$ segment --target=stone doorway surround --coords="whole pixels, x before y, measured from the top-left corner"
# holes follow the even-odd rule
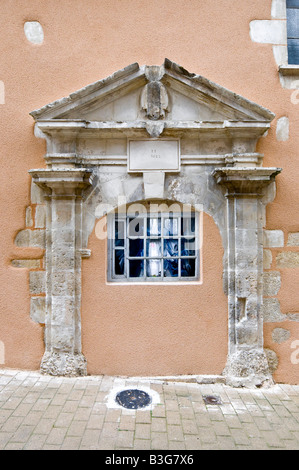
[[[81,259],[89,257],[88,238],[98,220],[103,214],[103,205],[114,209],[123,201],[127,203],[155,199],[175,201],[202,209],[213,217],[221,233],[224,248],[223,269],[223,288],[228,297],[228,315],[229,339],[227,364],[224,373],[227,383],[238,386],[259,385],[272,380],[263,346],[263,228],[265,224],[265,206],[274,198],[275,178],[282,169],[262,167],[263,156],[255,151],[257,142],[269,129],[274,113],[198,75],[190,73],[180,66],[166,59],[162,66],[140,66],[136,63],[45,107],[31,113],[35,121],[35,135],[46,140],[47,152],[45,156],[46,168],[29,170],[34,184],[41,188],[46,207],[46,252],[45,353],[41,363],[41,371],[46,374],[71,376],[87,374],[87,364],[81,349],[81,325],[80,312],[81,290]],[[143,150],[166,140],[170,145],[166,153],[161,156],[159,163],[152,161],[150,155],[142,159]],[[130,146],[131,141],[139,151],[131,153]]]

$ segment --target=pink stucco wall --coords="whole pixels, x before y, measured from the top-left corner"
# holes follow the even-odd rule
[[[161,65],[166,57],[273,111],[277,115],[268,136],[260,141],[258,151],[265,154],[264,166],[283,167],[278,183],[276,200],[267,208],[267,229],[283,230],[286,239],[289,232],[299,231],[298,205],[299,195],[297,180],[298,171],[299,123],[298,105],[292,104],[290,97],[292,92],[281,87],[271,45],[252,43],[249,33],[250,20],[270,18],[271,0],[225,0],[69,0],[2,0],[0,22],[1,79],[5,87],[5,104],[0,105],[1,122],[0,133],[2,167],[0,175],[1,194],[0,267],[0,339],[5,345],[5,367],[38,369],[43,350],[43,328],[29,319],[29,270],[13,268],[10,260],[42,256],[42,249],[18,249],[14,244],[15,234],[24,227],[25,209],[30,203],[30,186],[29,169],[44,167],[45,143],[34,136],[32,119],[28,113],[88,84],[105,77],[131,63]],[[82,317],[83,350],[88,360],[90,373],[162,374],[167,373],[220,373],[225,361],[227,345],[227,304],[222,289],[222,248],[219,234],[213,221],[206,217],[205,235],[214,241],[215,249],[206,244],[205,284],[197,287],[146,288],[106,287],[103,259],[106,248],[92,234],[90,244],[93,251],[92,259],[83,261],[83,294]],[[299,322],[265,324],[265,346],[275,350],[280,360],[275,379],[299,384],[299,365],[290,362],[291,343],[299,337]],[[298,269],[285,268],[280,270],[282,277],[282,287],[278,295],[282,313],[299,312]],[[43,45],[31,45],[24,36],[24,21],[39,21],[43,26],[45,38]],[[277,117],[286,116],[290,119],[290,139],[286,142],[277,142],[275,132]],[[271,333],[276,326],[288,328],[291,333],[289,341],[282,344],[273,343]],[[275,254],[279,251],[297,249],[284,247],[273,252],[275,270]],[[138,359],[133,353],[137,340]],[[140,314],[145,314],[145,321],[141,321]],[[165,316],[164,304],[169,306]],[[131,327],[138,324],[138,331]]]

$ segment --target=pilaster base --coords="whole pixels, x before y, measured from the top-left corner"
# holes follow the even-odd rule
[[[244,350],[235,352],[228,357],[227,363],[223,373],[226,379],[226,384],[230,386],[237,387],[253,388],[258,387],[268,387],[274,384],[269,368],[268,362],[265,354],[263,350],[259,349],[260,350]]]
[[[83,354],[76,354],[65,352],[46,352],[43,357],[40,368],[41,373],[43,374],[55,376],[63,376],[67,377],[86,376],[87,374],[87,362]]]

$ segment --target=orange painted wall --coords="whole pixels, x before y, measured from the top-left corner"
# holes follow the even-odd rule
[[[226,363],[228,338],[227,311],[227,299],[222,290],[222,273],[219,267],[222,263],[223,250],[219,232],[212,218],[204,214],[203,221],[203,248],[202,252],[203,270],[203,285],[148,286],[106,285],[107,246],[105,242],[98,240],[94,233],[90,239],[91,258],[83,263],[82,341],[84,353],[87,359],[89,374],[138,375],[217,374],[221,374]]]
[[[283,166],[283,172],[277,179],[277,198],[267,209],[267,229],[281,229],[286,235],[291,231],[299,231],[299,194],[297,180],[299,168],[298,150],[299,146],[299,119],[298,106],[291,103],[292,91],[281,88],[271,45],[253,43],[248,33],[251,19],[271,19],[271,0],[93,0],[2,0],[0,22],[0,49],[1,63],[0,78],[5,86],[5,104],[0,106],[1,171],[0,176],[1,193],[0,268],[0,339],[5,345],[5,367],[37,369],[44,349],[42,328],[29,319],[29,303],[28,270],[12,268],[10,260],[29,256],[28,251],[15,248],[13,241],[16,233],[24,227],[25,207],[30,204],[30,181],[27,170],[44,166],[45,143],[35,138],[33,132],[33,121],[28,113],[88,84],[103,78],[135,61],[142,65],[162,64],[166,56],[189,70],[202,75],[268,108],[277,114],[267,138],[262,138],[257,150],[265,154],[264,166]],[[290,364],[290,344],[274,345],[270,335],[276,324],[266,324],[265,329],[265,346],[276,350],[281,362],[275,376],[277,380],[299,383],[299,365]],[[87,340],[91,326],[85,320],[92,317],[95,306],[93,297],[88,296],[87,282],[96,268],[94,258],[84,262],[83,343],[90,361],[90,372],[98,367],[96,354],[90,351]],[[283,313],[299,312],[298,290],[293,280],[294,268],[289,276],[288,270],[282,270],[283,285],[278,295]],[[23,29],[24,21],[38,20],[44,28],[45,40],[41,46],[31,45],[25,37]],[[290,120],[290,139],[286,142],[277,142],[275,134],[277,118],[287,116]],[[298,322],[286,322],[293,340],[298,338]],[[166,291],[158,289],[154,305],[158,305]],[[182,287],[176,292],[188,298],[189,288]],[[163,370],[170,372],[168,359],[163,357]],[[100,289],[106,292],[102,270],[99,274],[101,281]],[[197,335],[191,332],[195,350],[190,354],[195,356]],[[220,262],[215,268],[217,277],[221,275],[222,266]],[[192,326],[198,311],[188,314]],[[110,326],[109,338],[113,338],[113,322]],[[155,317],[148,317],[148,325],[155,321]],[[118,288],[110,288],[116,297]],[[190,307],[197,305],[193,296]],[[207,293],[213,286],[206,283]],[[172,335],[173,345],[178,340]],[[102,245],[98,253],[105,251]],[[149,296],[150,288],[144,295]]]

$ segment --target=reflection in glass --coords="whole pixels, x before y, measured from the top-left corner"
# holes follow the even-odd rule
[[[124,247],[125,238],[125,234],[124,221],[116,221],[115,224],[115,246]]]
[[[181,255],[184,256],[195,256],[195,238],[192,238],[188,239],[182,238],[181,241]]]
[[[166,218],[164,221],[164,236],[177,236],[178,234],[178,219],[176,218]]]
[[[135,217],[131,217],[133,218],[129,218],[128,229],[128,233],[130,237],[142,237],[144,233],[144,220],[141,218]]]
[[[132,257],[142,257],[144,254],[144,240],[142,239],[137,239],[130,239],[129,242],[129,256]]]
[[[147,235],[150,236],[160,236],[161,234],[161,219],[159,218],[148,218],[147,221]]]
[[[159,239],[147,239],[146,244],[147,242],[147,256],[150,257],[157,257],[161,256],[161,240]]]
[[[161,240],[152,239],[148,239],[147,242],[147,256],[151,258],[153,258],[156,256],[161,256]],[[152,277],[161,276],[161,260],[151,259],[147,261],[147,276]]]
[[[148,277],[161,277],[161,265],[162,261],[161,260],[153,259],[149,259],[151,260],[147,260],[147,265],[146,272]]]
[[[194,277],[195,275],[195,259],[182,259],[181,262],[181,276],[184,277]]]
[[[171,257],[177,257],[178,255],[178,246],[179,244],[177,239],[165,239],[164,242],[164,256]]]
[[[144,262],[142,259],[141,261],[137,260],[130,260],[129,263],[129,273],[130,277],[136,278],[139,277],[143,277],[144,269]]]
[[[164,261],[164,276],[167,277],[177,277],[178,275],[178,260],[176,259],[169,259],[165,260]]]
[[[118,275],[123,275],[124,273],[124,260],[125,262],[124,250],[118,249],[116,249],[115,252],[115,274]]]
[[[192,217],[191,215],[188,217],[182,217],[181,222],[181,234],[184,235],[194,235],[195,233],[195,218],[194,214]]]

